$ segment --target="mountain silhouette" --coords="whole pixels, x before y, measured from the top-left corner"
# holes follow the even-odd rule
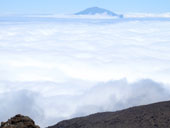
[[[123,15],[119,15],[113,12],[102,8],[96,7],[90,7],[92,8],[88,8],[84,10],[74,14],[77,15],[92,15],[101,14],[105,14],[109,16],[114,16],[118,17],[123,18]]]
[[[168,102],[163,102],[147,105],[135,107],[123,110],[122,111],[110,112],[99,113],[91,115],[84,117],[76,118],[69,120],[67,120],[60,122],[57,124],[47,128],[170,128],[170,101],[166,101]]]

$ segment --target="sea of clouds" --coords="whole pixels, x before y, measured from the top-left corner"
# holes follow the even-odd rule
[[[79,116],[82,116],[97,112],[112,111],[123,109],[128,107],[156,102],[170,99],[170,26],[170,19],[160,19],[146,20],[134,19],[129,20],[123,19],[97,19],[51,18],[8,18],[3,18],[0,18],[0,110],[0,121],[4,121],[18,113],[27,115],[34,119],[36,123],[44,127],[55,124],[59,121]]]

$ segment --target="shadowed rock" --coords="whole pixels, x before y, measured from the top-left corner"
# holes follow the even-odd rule
[[[78,118],[73,119],[60,122],[57,124],[53,126],[49,127],[50,128],[170,128],[170,101],[166,102],[162,102],[154,104],[136,107],[131,108],[124,110],[115,112],[111,112],[99,113],[84,117]]]
[[[1,124],[0,128],[41,128],[39,126],[35,125],[34,121],[28,117],[27,116],[17,115],[14,117],[13,117],[6,122],[1,122]]]

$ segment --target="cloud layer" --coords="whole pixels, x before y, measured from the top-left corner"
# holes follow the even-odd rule
[[[137,20],[118,22],[118,20],[102,19],[97,20],[93,19],[84,20],[80,19],[58,19],[51,22],[47,21],[27,22],[0,22],[0,101],[2,105],[0,107],[0,121],[5,120],[18,113],[24,114],[31,117],[43,127],[54,124],[63,119],[86,115],[91,113],[105,111],[112,111],[125,108],[132,106],[155,102],[170,99],[170,94],[169,78],[170,72],[170,39],[169,35],[170,29],[170,21],[153,20],[151,21],[143,20]]]
[[[78,79],[82,79],[94,81],[106,81],[112,79],[120,79],[125,77],[129,80],[134,80],[138,78],[149,78],[163,82],[169,82],[169,71],[170,67],[169,54],[169,28],[170,22],[152,21],[138,21],[108,24],[96,24],[80,23],[78,24],[71,21],[70,22],[63,24],[59,22],[55,23],[22,23],[18,24],[12,23],[4,25],[2,22],[0,28],[0,39],[1,52],[0,56],[1,60],[0,65],[0,71],[3,72],[2,80],[28,80],[26,81],[35,80],[65,80],[66,77]]]
[[[101,82],[97,83],[90,87],[86,87],[83,85],[83,81],[71,81],[67,83],[38,82],[1,82],[0,84],[1,88],[0,99],[1,104],[0,109],[0,120],[3,121],[16,114],[21,113],[29,116],[35,120],[39,124],[44,127],[57,123],[59,121],[79,116],[83,116],[97,112],[112,111],[118,110],[126,108],[137,105],[141,105],[156,102],[165,100],[169,100],[170,96],[170,92],[163,84],[154,82],[154,81],[148,79],[144,79],[136,82],[130,83],[125,79],[113,81],[105,82]]]

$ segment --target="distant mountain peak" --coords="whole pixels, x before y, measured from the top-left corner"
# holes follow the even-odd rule
[[[90,7],[92,8],[88,8],[84,10],[74,14],[77,15],[92,15],[101,14],[105,14],[109,16],[116,16],[122,18],[123,16],[124,15],[120,15],[113,12],[109,10],[103,8],[95,7]]]

